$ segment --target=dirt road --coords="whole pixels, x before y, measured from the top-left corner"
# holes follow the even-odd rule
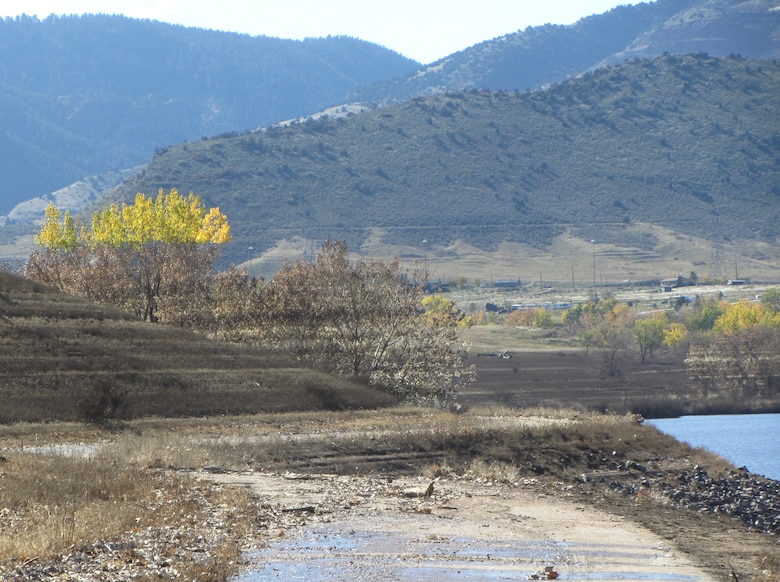
[[[606,580],[713,581],[671,543],[638,526],[615,516],[567,499],[566,485],[545,485],[534,479],[521,479],[512,485],[452,477],[431,481],[420,478],[384,479],[363,476],[248,474],[201,474],[201,478],[249,488],[282,519],[269,523],[269,546],[251,557],[251,563],[239,579],[243,582],[265,580],[517,580],[537,576],[546,580],[545,567],[552,567],[562,580]],[[425,496],[426,489],[432,484],[432,495]]]

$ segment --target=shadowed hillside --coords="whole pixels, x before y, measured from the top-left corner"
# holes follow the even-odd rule
[[[317,409],[370,408],[391,403],[387,395],[359,384],[299,367],[277,356],[212,340],[178,328],[142,323],[127,314],[54,292],[38,284],[0,270],[0,423],[49,419],[98,421],[149,416],[185,416]]]
[[[296,41],[203,30],[117,16],[92,15],[59,17],[0,19],[0,108],[3,130],[0,134],[0,167],[4,175],[0,214],[7,214],[17,203],[62,188],[79,179],[112,170],[122,170],[148,161],[156,147],[228,132],[253,128],[288,118],[309,114],[344,101],[348,92],[358,86],[414,70],[419,64],[380,46],[348,37],[333,37]]]
[[[358,88],[354,94],[356,99],[384,102],[450,90],[464,90],[474,88],[497,90],[528,90],[564,80],[608,64],[619,64],[630,58],[650,58],[668,54],[686,54],[704,52],[716,56],[738,55],[755,58],[774,58],[780,56],[780,14],[775,0],[657,0],[628,6],[619,6],[602,14],[589,16],[571,25],[549,25],[533,27],[480,43],[399,78],[379,82],[367,88]]]
[[[0,215],[8,214],[19,202],[55,192],[85,178],[146,163],[155,149],[186,140],[246,130],[308,115],[349,102],[376,103],[398,102],[418,95],[473,89],[528,90],[567,79],[610,63],[620,63],[629,58],[701,52],[717,56],[734,54],[754,58],[780,57],[780,14],[774,0],[659,0],[614,8],[604,14],[592,15],[570,25],[532,27],[478,44],[424,67],[382,47],[345,36],[295,41],[202,30],[116,16],[50,17],[42,21],[28,17],[0,20],[0,108],[4,114],[0,148],[4,181]],[[13,213],[7,221],[29,220],[23,213]]]
[[[235,262],[247,261],[286,239],[346,239],[354,250],[371,242],[373,251],[407,245],[421,250],[426,239],[439,254],[459,241],[490,253],[507,240],[545,250],[563,235],[629,250],[637,255],[671,253],[657,233],[657,228],[719,244],[736,244],[744,254],[760,252],[755,244],[776,245],[780,218],[780,143],[777,137],[777,113],[780,109],[780,62],[697,56],[664,56],[597,71],[541,91],[525,93],[475,91],[438,95],[338,119],[324,119],[232,137],[184,144],[161,151],[142,174],[113,191],[114,200],[130,200],[136,192],[155,193],[160,188],[193,191],[229,215],[234,235],[225,259]]]

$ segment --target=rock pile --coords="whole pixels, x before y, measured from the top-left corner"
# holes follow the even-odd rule
[[[680,473],[676,480],[671,482],[662,473],[655,473],[637,465],[631,467],[630,462],[620,468],[628,471],[629,475],[636,477],[638,473],[632,473],[629,469],[639,470],[639,480],[634,482],[611,480],[607,483],[611,489],[627,495],[643,496],[649,493],[654,493],[667,500],[677,507],[697,511],[732,516],[737,518],[747,526],[764,533],[775,534],[780,533],[780,482],[753,474],[743,467],[722,478],[714,478],[704,469],[695,465],[692,470]]]
[[[679,506],[697,511],[724,514],[735,516],[746,525],[766,533],[777,534],[780,530],[780,482],[752,474],[744,467],[732,472],[725,478],[713,478],[701,467],[695,466],[692,471],[683,472],[679,477],[677,483],[661,483],[662,494]]]

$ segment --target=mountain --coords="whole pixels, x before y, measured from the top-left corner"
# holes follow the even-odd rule
[[[656,26],[639,36],[625,49],[611,56],[608,62],[617,63],[630,58],[647,58],[665,53],[676,54],[706,52],[711,55],[724,56],[731,54],[764,59],[780,57],[780,3],[776,0],[706,0],[702,2],[691,3],[677,12],[660,26]]]
[[[44,20],[25,16],[0,20],[0,169],[4,177],[0,193],[0,216],[22,201],[53,192],[87,176],[120,170],[148,162],[155,148],[232,131],[254,128],[285,119],[309,114],[345,101],[348,92],[358,86],[415,70],[419,64],[385,48],[352,38],[334,37],[297,41],[202,30],[116,16],[50,17]]]
[[[589,16],[571,25],[549,25],[533,27],[481,43],[447,57],[402,77],[376,83],[368,88],[358,88],[352,95],[353,99],[381,103],[444,91],[476,88],[498,90],[522,90],[533,89],[569,78],[608,64],[618,64],[630,58],[647,58],[670,54],[707,53],[714,56],[738,55],[756,58],[780,57],[780,3],[776,0],[657,0],[630,6],[619,6],[603,14]]]
[[[777,249],[780,220],[780,139],[777,132],[780,107],[780,61],[711,57],[701,54],[631,61],[619,66],[600,69],[538,91],[514,93],[476,90],[438,94],[335,119],[325,117],[240,135],[185,143],[160,150],[145,170],[113,191],[109,199],[131,201],[136,192],[155,194],[159,188],[193,191],[228,215],[234,235],[224,259],[241,264],[283,246],[294,255],[328,237],[347,240],[351,248],[368,252],[413,252],[455,261],[459,244],[490,254],[509,242],[552,254],[562,239],[571,240],[569,251],[589,256],[591,239],[632,261],[662,256],[670,265],[679,246],[693,246],[693,238],[704,242],[707,254],[680,264],[680,269],[710,261],[710,249],[732,244],[740,255],[766,265]]]
[[[7,224],[40,224],[46,208],[50,202],[59,208],[70,210],[74,214],[83,210],[96,201],[101,199],[107,191],[141,171],[145,165],[140,165],[128,169],[117,171],[109,171],[102,174],[85,178],[52,193],[27,200],[18,204],[8,213],[7,217],[0,217],[0,226]]]
[[[116,16],[51,17],[42,21],[29,17],[0,20],[0,165],[4,178],[0,193],[0,217],[27,199],[47,196],[88,176],[99,176],[149,162],[155,148],[208,136],[251,129],[314,114],[326,108],[351,102],[384,104],[436,92],[467,89],[526,90],[565,80],[606,64],[617,64],[629,58],[693,52],[763,58],[780,57],[780,12],[777,0],[661,0],[629,6],[622,6],[567,26],[533,27],[484,42],[425,67],[384,48],[351,38],[335,37],[294,41],[202,30]]]

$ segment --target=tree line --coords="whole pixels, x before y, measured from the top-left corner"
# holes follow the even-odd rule
[[[716,298],[706,299],[696,298],[690,310],[676,309],[640,316],[627,305],[619,303],[613,298],[594,300],[565,311],[562,317],[563,326],[578,337],[584,348],[593,351],[603,372],[611,376],[619,374],[622,360],[632,348],[638,352],[642,362],[653,358],[656,351],[664,349],[683,350],[690,379],[698,384],[702,398],[725,397],[737,401],[773,397],[780,393],[780,289],[768,289],[759,300],[729,303]]]
[[[31,255],[26,266],[26,276],[62,291],[135,313],[140,320],[185,326],[223,340],[278,350],[329,372],[362,379],[410,403],[445,407],[455,405],[457,389],[475,380],[475,370],[464,363],[466,347],[459,338],[458,327],[481,322],[480,318],[466,317],[447,297],[426,294],[427,273],[421,268],[406,268],[397,260],[351,259],[346,243],[327,240],[315,258],[288,263],[268,282],[233,267],[219,273],[213,270],[218,247],[232,238],[227,218],[218,208],[206,209],[197,196],[160,191],[156,199],[137,194],[134,204],[113,205],[94,214],[90,226],[76,224],[70,214],[49,205],[37,240],[42,247]],[[565,334],[576,336],[606,376],[619,376],[625,358],[633,348],[644,363],[662,349],[683,350],[691,379],[699,385],[702,397],[745,399],[774,397],[780,390],[780,289],[769,289],[759,301],[728,302],[696,298],[690,309],[675,309],[644,315],[612,297],[596,298],[564,311],[560,321]],[[548,309],[514,311],[506,316],[506,324],[545,327],[556,325]]]
[[[426,272],[418,268],[405,269],[399,260],[351,260],[346,243],[327,240],[314,260],[285,264],[269,283],[234,267],[218,273],[213,270],[217,246],[231,240],[227,217],[216,208],[206,209],[198,197],[160,190],[156,200],[139,193],[133,204],[114,205],[94,214],[90,226],[75,224],[70,214],[49,205],[37,241],[42,247],[31,255],[26,266],[26,276],[62,291],[133,312],[140,320],[186,326],[224,340],[279,350],[325,370],[348,377],[359,378],[396,396],[399,401],[436,407],[455,407],[457,389],[475,380],[475,370],[463,363],[465,348],[457,334],[463,315],[448,299],[425,295]]]

